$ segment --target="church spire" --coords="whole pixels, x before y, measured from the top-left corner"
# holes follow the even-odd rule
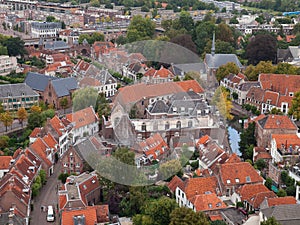
[[[214,30],[213,35],[212,46],[211,51],[211,55],[214,56],[215,52],[215,32]]]

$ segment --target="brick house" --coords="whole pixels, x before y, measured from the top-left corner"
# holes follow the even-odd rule
[[[297,126],[295,124],[288,116],[282,115],[268,115],[261,119],[256,122],[256,131],[255,131],[257,139],[257,146],[260,147],[270,147],[271,135],[272,134],[276,133],[277,134],[296,134],[298,130]]]
[[[61,159],[61,172],[70,174],[73,173],[80,174],[83,172],[84,162],[83,158],[81,156],[76,150],[73,146],[70,146]]]

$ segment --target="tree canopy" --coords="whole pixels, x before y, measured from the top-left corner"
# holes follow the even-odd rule
[[[140,15],[138,15],[133,17],[127,30],[127,38],[128,42],[131,42],[145,40],[153,38],[155,30],[155,26],[154,22],[149,19],[150,18],[145,18]]]
[[[73,93],[73,100],[72,98],[73,106],[73,111],[78,111],[85,108],[92,106],[95,107],[97,101],[98,95],[98,91],[91,87],[86,87],[82,89],[80,89],[78,90]]]
[[[178,208],[172,211],[171,216],[171,220],[169,225],[208,225],[210,224],[207,217],[206,216],[203,212],[194,212],[192,209],[184,207],[180,207],[182,208]]]

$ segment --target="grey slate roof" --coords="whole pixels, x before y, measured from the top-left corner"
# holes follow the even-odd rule
[[[223,65],[228,63],[229,62],[234,62],[239,68],[243,68],[243,66],[240,62],[235,54],[213,54],[215,55],[210,54],[206,54],[205,57],[205,61],[209,69],[210,68],[218,68]]]
[[[300,54],[300,47],[298,46],[289,46],[289,48],[287,49],[289,49],[291,54],[294,59],[297,58],[299,58]]]
[[[238,88],[239,90],[244,91],[249,91],[251,87],[260,87],[260,83],[258,82],[253,82],[249,81],[251,82],[246,82],[239,85]]]
[[[299,225],[300,223],[300,205],[298,204],[294,204],[292,205],[283,205],[273,206],[269,208],[263,209],[261,210],[265,217],[269,218],[273,216],[280,224],[285,225]]]
[[[205,73],[206,71],[205,64],[202,62],[198,62],[200,63],[195,63],[179,64],[174,64],[174,68],[176,68],[186,73],[189,72],[198,72]]]
[[[97,79],[102,83],[100,84],[104,84],[115,83],[116,81],[116,79],[110,74],[108,70],[101,70],[100,74],[97,75],[96,78]]]
[[[58,78],[37,73],[28,72],[27,76],[26,77],[24,82],[34,90],[40,91],[44,91],[49,81],[49,80],[53,80],[58,79]]]
[[[47,42],[45,43],[45,47],[44,47],[45,49],[54,50],[59,50],[71,48],[67,45],[67,43],[63,41],[54,41],[52,42]]]
[[[169,107],[165,102],[161,100],[157,100],[153,106],[150,110],[150,113],[167,113],[169,108]]]
[[[171,101],[174,100],[197,100],[202,99],[202,97],[198,95],[198,94],[193,91],[190,91],[186,92],[182,92],[176,93],[171,97]]]
[[[17,84],[8,84],[0,85],[0,98],[6,98],[10,96],[13,97],[30,96],[38,96],[40,95],[36,92],[30,87],[24,83],[19,83]]]
[[[72,78],[64,78],[60,79],[52,80],[52,84],[55,91],[57,95],[57,97],[60,97],[69,95],[71,90],[74,90],[78,88],[78,86],[77,82],[75,78],[71,77]]]
[[[40,91],[43,92],[47,86],[49,82],[50,81],[51,81],[54,89],[58,97],[60,97],[65,96],[70,94],[69,91],[72,90],[79,88],[76,79],[72,77],[73,78],[59,78],[45,75],[36,73],[33,73],[29,72],[26,77],[25,82],[28,86],[29,86],[34,90]]]

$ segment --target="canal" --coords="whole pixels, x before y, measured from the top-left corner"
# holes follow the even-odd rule
[[[241,132],[239,132],[234,128],[230,126],[228,126],[227,131],[228,129],[228,133],[229,143],[233,154],[234,153],[235,153],[240,156],[241,154],[239,150],[240,133]]]

